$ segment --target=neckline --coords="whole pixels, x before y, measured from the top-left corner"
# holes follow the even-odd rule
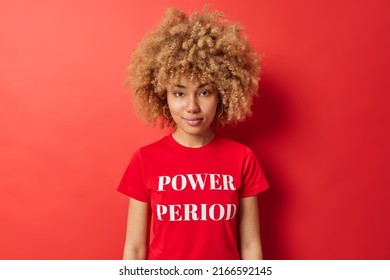
[[[171,133],[167,136],[166,137],[168,141],[169,144],[175,148],[185,152],[189,152],[193,153],[202,152],[208,150],[215,145],[217,137],[218,139],[219,137],[220,136],[216,133],[214,137],[206,144],[200,147],[188,147],[181,144],[175,140]]]

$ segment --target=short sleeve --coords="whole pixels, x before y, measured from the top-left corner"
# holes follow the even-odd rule
[[[255,155],[251,149],[247,148],[246,154],[242,168],[242,184],[240,190],[240,198],[252,196],[257,194],[269,188],[269,186],[262,169]]]
[[[144,176],[142,160],[141,155],[141,151],[139,150],[134,153],[128,166],[120,182],[119,186],[117,190],[122,193],[130,197],[143,202],[150,202],[150,195],[145,183]]]

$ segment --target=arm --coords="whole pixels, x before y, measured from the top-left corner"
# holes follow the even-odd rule
[[[238,218],[239,243],[240,253],[241,259],[245,260],[246,259],[259,260],[263,258],[262,254],[262,250],[260,236],[259,219],[257,195],[249,197],[243,198],[240,199],[240,204]]]
[[[127,222],[126,239],[124,249],[123,259],[133,260],[140,259],[146,259],[147,257],[149,238],[149,227],[150,219],[149,204],[130,198],[129,205],[128,217]]]

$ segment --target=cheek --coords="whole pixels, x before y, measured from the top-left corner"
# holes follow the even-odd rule
[[[172,116],[174,116],[180,113],[181,111],[181,105],[177,102],[173,102],[168,100],[168,107],[170,112]]]
[[[218,106],[218,103],[216,99],[215,101],[210,103],[210,104],[207,105],[209,113],[211,114],[215,114],[217,110]]]
[[[167,102],[169,109],[172,109],[178,106],[176,104],[174,101],[174,98],[173,100],[168,94],[167,101]]]

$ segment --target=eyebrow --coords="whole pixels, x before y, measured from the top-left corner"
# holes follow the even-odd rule
[[[203,83],[205,84],[201,84],[196,88],[198,89],[202,88],[210,84],[211,83]],[[183,85],[177,84],[179,85],[175,85],[175,87],[182,88],[186,89],[184,88],[187,88]]]

